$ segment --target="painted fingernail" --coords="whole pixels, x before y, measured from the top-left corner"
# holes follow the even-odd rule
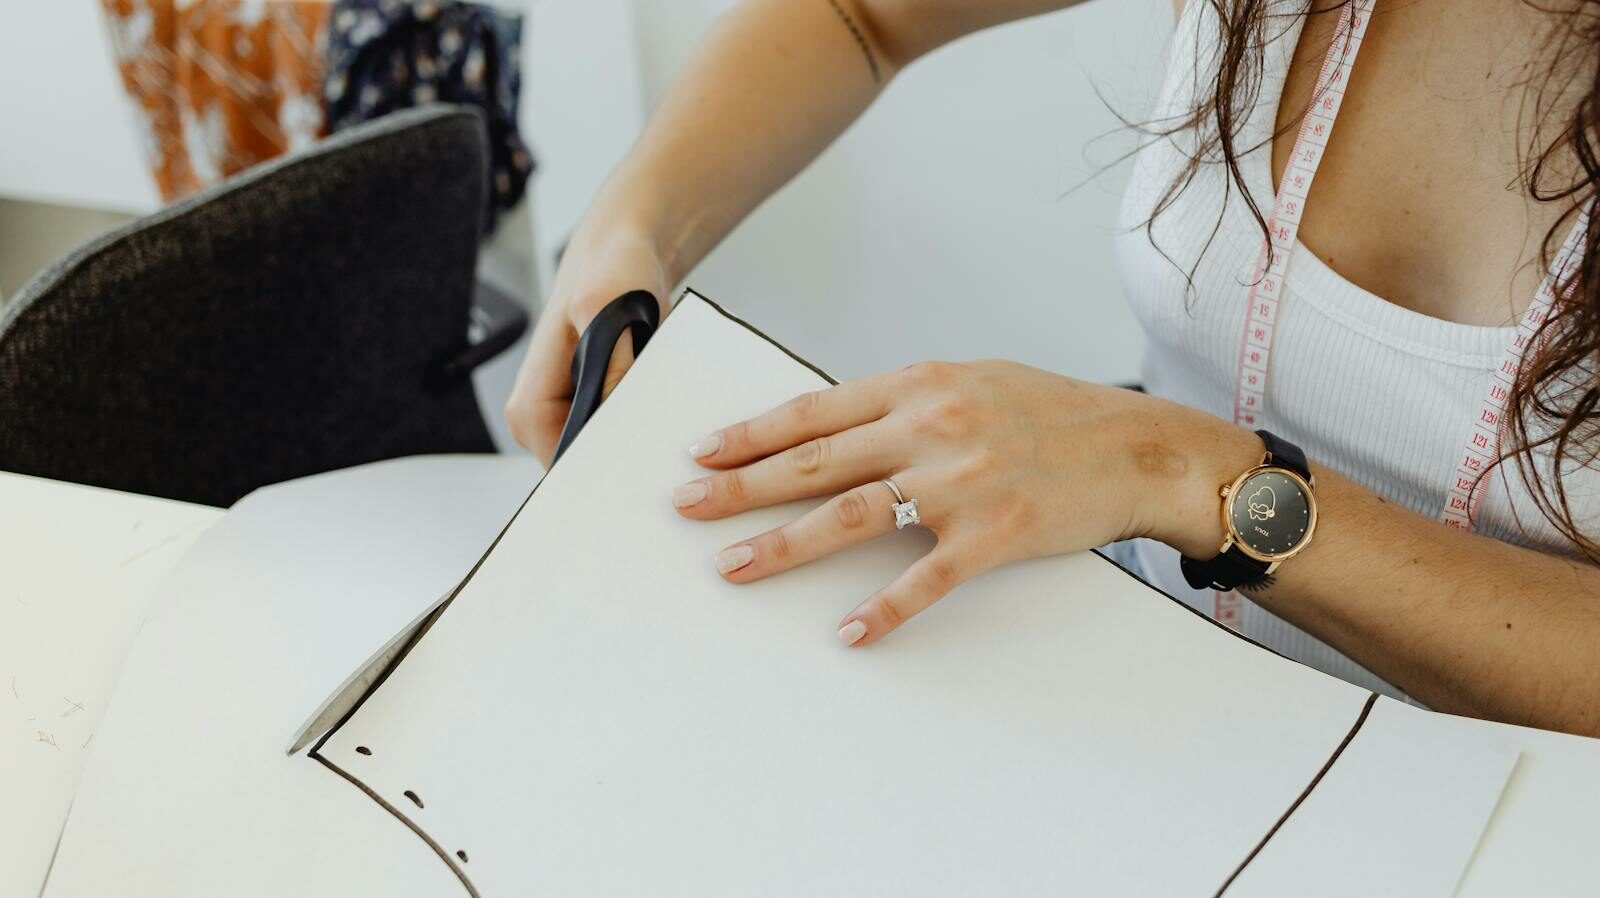
[[[689,453],[691,457],[697,459],[706,457],[714,454],[722,448],[723,440],[721,433],[713,433],[697,441],[689,447]]]
[[[848,623],[838,631],[838,637],[841,643],[846,646],[853,646],[867,634],[867,626],[859,619]]]
[[[681,509],[692,507],[705,499],[709,494],[709,486],[703,482],[692,482],[677,486],[673,491],[672,499],[674,506]]]
[[[721,573],[726,574],[742,569],[751,563],[755,554],[753,547],[747,544],[743,544],[727,548],[717,553],[714,559],[717,570]]]

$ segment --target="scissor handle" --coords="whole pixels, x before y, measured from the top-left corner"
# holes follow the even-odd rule
[[[571,370],[574,387],[573,401],[557,445],[552,463],[564,453],[601,404],[610,359],[623,333],[631,331],[635,356],[641,353],[658,326],[660,318],[659,302],[653,294],[644,290],[636,290],[612,300],[589,324],[581,336],[573,356]]]

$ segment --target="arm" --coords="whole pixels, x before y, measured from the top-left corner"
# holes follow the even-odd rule
[[[1129,537],[1152,536],[1195,558],[1212,558],[1223,541],[1218,488],[1260,461],[1263,446],[1256,434],[1204,413],[1146,395],[1077,381],[1010,362],[929,363],[810,394],[753,420],[735,424],[696,444],[697,458],[714,473],[684,486],[672,498],[683,516],[708,520],[796,498],[836,495],[831,502],[783,527],[735,543],[717,557],[719,571],[734,584],[758,580],[894,530],[893,496],[876,480],[892,476],[921,506],[922,521],[939,539],[934,548],[896,580],[855,606],[840,622],[840,640],[857,647],[871,644],[986,569],[1026,558],[1084,550]],[[1280,567],[1273,583],[1251,597],[1439,710],[1600,736],[1600,568],[1455,530],[1398,507],[1327,468],[1314,465],[1320,511],[1317,533],[1306,550]]]
[[[672,283],[681,279],[757,206],[813,160],[865,110],[892,77],[917,58],[958,37],[1003,22],[1074,5],[1081,0],[749,0],[728,14],[715,28],[667,94],[640,141],[607,184],[585,221],[584,231],[601,232],[619,228],[636,229],[657,245]]]
[[[1078,0],[748,0],[723,17],[669,90],[641,138],[600,191],[570,243],[506,411],[517,440],[548,460],[571,400],[569,360],[580,331],[609,300],[633,289],[649,289],[660,299],[756,207],[801,170],[862,113],[892,77],[916,58],[958,37],[989,26],[1074,5]],[[631,341],[623,341],[607,378],[613,384],[632,361]]]
[[[1325,641],[1436,710],[1600,736],[1600,568],[1585,561],[1554,556],[1451,528],[1398,506],[1329,469],[1313,464],[1321,513],[1316,536],[1304,552],[1282,566],[1270,585],[1248,595],[1267,609]],[[1215,490],[1259,459],[1260,446],[1254,435],[1217,420],[1212,427],[1234,433],[1195,460],[1183,512],[1152,531],[1193,558],[1211,557],[1223,538]]]

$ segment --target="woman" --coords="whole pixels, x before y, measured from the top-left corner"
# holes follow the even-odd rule
[[[836,497],[793,523],[722,550],[716,566],[734,584],[763,578],[879,535],[916,516],[939,537],[930,553],[840,620],[840,641],[865,647],[985,569],[1024,558],[1119,543],[1113,550],[1154,583],[1283,653],[1361,684],[1447,711],[1600,736],[1600,473],[1593,465],[1600,280],[1594,276],[1596,232],[1584,216],[1600,176],[1594,126],[1600,116],[1600,3],[1491,0],[1314,0],[1188,0],[1172,44],[1171,68],[1127,195],[1120,251],[1129,293],[1148,335],[1145,396],[1003,362],[931,363],[826,389],[710,435],[690,450],[709,473],[672,494],[681,515],[705,520],[806,496]],[[578,333],[611,297],[642,287],[662,297],[754,207],[820,153],[908,63],[952,39],[991,25],[1073,5],[1060,0],[747,0],[720,24],[666,98],[643,138],[600,193],[569,249],[507,412],[521,442],[548,458],[571,393],[566,367]],[[632,359],[621,347],[609,373],[614,383]]]

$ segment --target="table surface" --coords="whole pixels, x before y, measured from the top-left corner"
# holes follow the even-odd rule
[[[0,734],[0,830],[0,840],[25,863],[0,865],[0,897],[36,895],[54,842],[64,822],[98,722],[156,587],[192,542],[224,513],[219,510],[0,473],[0,632],[1,700],[8,708]],[[1453,717],[1461,726],[1490,733],[1522,748],[1523,755],[1457,894],[1469,898],[1524,893],[1533,885],[1539,895],[1589,895],[1600,876],[1600,805],[1600,741]]]
[[[188,547],[223,514],[221,510],[7,474],[0,474],[0,609],[0,745],[0,841],[9,862],[0,864],[0,896],[36,896],[55,841],[67,815],[96,727],[108,705],[117,674],[145,616],[157,586]]]

